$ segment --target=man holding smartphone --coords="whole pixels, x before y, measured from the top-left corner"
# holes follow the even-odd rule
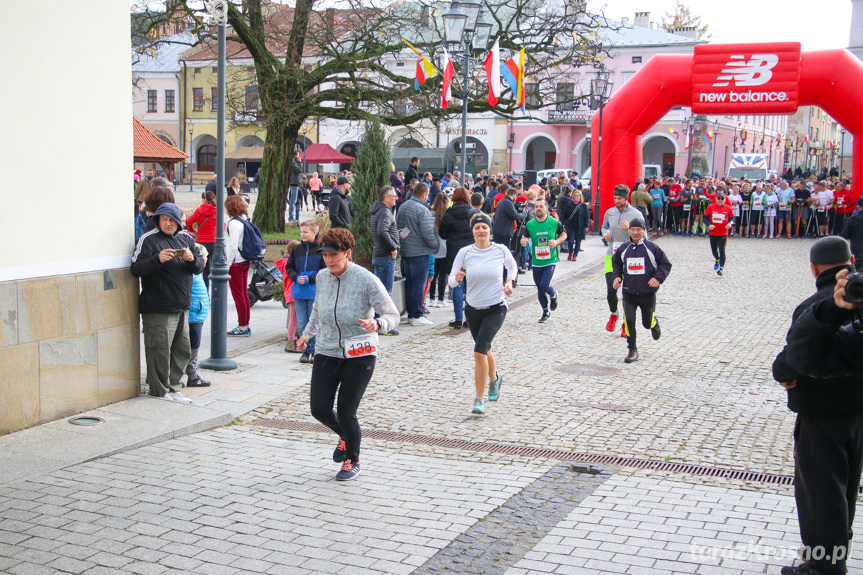
[[[182,215],[178,206],[172,203],[162,203],[153,215],[157,225],[139,238],[132,256],[131,273],[141,279],[141,292],[139,296],[139,308],[142,318],[147,369],[147,381],[151,395],[183,403],[192,403],[179,393],[183,386],[180,382],[191,355],[187,315],[190,307],[193,275],[202,272],[205,264],[203,258],[195,249],[194,237],[182,230]]]

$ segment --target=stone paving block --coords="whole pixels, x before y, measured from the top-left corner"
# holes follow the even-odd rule
[[[9,568],[8,572],[12,575],[53,575],[58,572],[55,568],[32,563],[23,562]]]

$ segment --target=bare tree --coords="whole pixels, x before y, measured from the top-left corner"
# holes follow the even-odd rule
[[[384,3],[379,0],[336,0],[335,6],[317,11],[314,0],[297,0],[293,8],[265,0],[236,0],[228,5],[229,53],[252,58],[259,99],[257,120],[266,126],[266,140],[258,199],[253,221],[264,231],[284,231],[284,215],[291,156],[304,121],[309,118],[364,120],[376,119],[387,126],[409,126],[424,119],[436,122],[447,116],[460,115],[465,105],[471,113],[492,110],[486,102],[485,76],[478,65],[473,66],[473,88],[467,101],[458,100],[461,91],[453,87],[454,102],[445,110],[440,109],[441,77],[436,75],[417,92],[413,88],[416,57],[402,41],[404,37],[434,62],[439,60],[443,45],[442,15],[450,4],[419,0]],[[532,91],[528,107],[531,111],[553,102],[567,103],[583,97],[577,89],[560,93],[557,84],[571,81],[578,66],[595,64],[601,54],[599,44],[604,18],[585,12],[583,3],[576,0],[571,16],[541,0],[483,0],[483,10],[494,22],[490,39],[500,38],[502,64],[517,50],[525,48],[527,79]],[[184,18],[203,43],[212,42],[214,31],[207,27],[203,10],[193,9],[191,0],[169,0],[165,12],[139,17],[151,31],[172,18]],[[522,118],[511,92],[505,91],[494,110],[500,117]],[[457,77],[461,77],[464,53],[452,55]],[[157,43],[149,32],[137,35]],[[395,67],[395,61],[407,62],[404,67]],[[479,62],[486,53],[476,53]]]
[[[701,17],[693,14],[691,9],[678,0],[673,12],[668,12],[661,18],[661,27],[665,30],[671,32],[678,28],[688,27],[693,26],[697,28],[697,38],[708,40],[711,34],[708,30],[708,25],[701,26]]]

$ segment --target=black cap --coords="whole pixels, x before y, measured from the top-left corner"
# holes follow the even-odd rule
[[[338,253],[339,251],[338,247],[324,244],[319,247],[319,251],[333,253]]]
[[[811,263],[819,265],[830,264],[839,264],[847,262],[851,259],[851,254],[848,242],[840,237],[830,236],[819,240],[810,248],[810,259]]]
[[[644,221],[639,218],[637,218],[632,220],[629,224],[629,228],[638,228],[643,229],[645,228]]]
[[[340,176],[337,181],[337,185],[349,184],[350,180],[346,177],[344,176]]]

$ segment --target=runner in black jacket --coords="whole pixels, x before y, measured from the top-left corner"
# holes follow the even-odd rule
[[[863,462],[863,375],[859,351],[863,338],[857,330],[851,332],[842,326],[851,321],[851,314],[834,305],[834,291],[844,296],[844,275],[853,270],[853,259],[846,242],[839,237],[827,237],[815,243],[810,252],[811,269],[816,278],[818,292],[796,307],[785,347],[773,362],[773,376],[788,392],[788,409],[798,414],[794,430],[795,460],[795,493],[802,544],[801,556],[806,562],[795,567],[785,567],[780,571],[785,575],[844,574]],[[853,338],[853,354],[842,353],[848,337]],[[841,272],[841,284],[837,290],[837,275]]]
[[[636,341],[635,319],[636,309],[640,307],[642,314],[642,323],[645,328],[650,329],[653,339],[658,340],[661,334],[660,328],[655,316],[656,293],[670,272],[671,264],[666,255],[656,243],[646,240],[643,221],[636,219],[629,223],[630,242],[623,245],[612,255],[612,264],[614,279],[613,289],[618,289],[622,284],[625,331],[629,352],[624,361],[629,364],[639,359]]]

